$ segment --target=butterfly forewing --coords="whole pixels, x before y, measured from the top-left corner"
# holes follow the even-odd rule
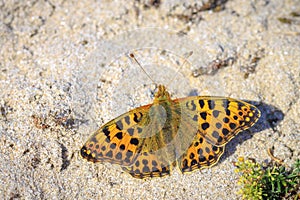
[[[144,138],[140,138],[139,134],[143,131],[145,120],[148,116],[147,115],[150,105],[147,105],[128,112],[120,116],[104,125],[93,134],[84,145],[81,150],[81,156],[86,159],[93,162],[101,162],[105,161],[109,162],[113,164],[119,164],[125,166],[131,165],[134,161],[141,150]]]
[[[222,146],[229,142],[232,138],[242,130],[245,130],[249,128],[259,119],[260,115],[260,111],[254,106],[250,104],[243,101],[237,100],[230,98],[218,97],[201,96],[197,97],[190,97],[174,100],[180,102],[182,106],[188,110],[193,111],[193,115],[190,120],[197,121],[199,133],[209,142],[214,145],[218,146]]]

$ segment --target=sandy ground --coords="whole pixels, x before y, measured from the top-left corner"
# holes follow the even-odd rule
[[[259,162],[271,161],[266,149],[273,148],[275,156],[283,160],[289,166],[299,157],[300,135],[300,90],[300,18],[290,12],[300,12],[300,2],[290,0],[254,1],[242,1],[234,0],[225,2],[214,10],[200,11],[204,4],[186,1],[184,5],[178,1],[165,1],[155,4],[149,2],[93,1],[11,1],[0,1],[0,182],[0,199],[188,199],[241,199],[236,193],[239,189],[232,162],[241,156],[254,158]],[[241,133],[227,145],[226,150],[219,163],[211,168],[183,175],[175,169],[170,177],[143,180],[135,179],[115,166],[108,163],[98,164],[88,163],[79,156],[79,150],[88,137],[102,124],[135,107],[152,102],[152,92],[151,82],[136,64],[131,62],[126,55],[132,51],[155,82],[165,84],[175,98],[190,95],[210,95],[227,96],[248,100],[258,106],[262,113],[262,117],[257,124],[248,131]],[[188,62],[181,67],[185,57],[191,50],[194,54],[188,58]],[[217,59],[222,63],[230,62],[225,68],[220,64],[213,64]]]

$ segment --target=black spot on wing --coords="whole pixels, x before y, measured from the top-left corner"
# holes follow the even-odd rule
[[[229,106],[230,101],[226,99],[224,99],[222,105],[226,110]]]
[[[137,138],[132,138],[130,141],[130,143],[136,146],[140,143],[139,142]]]
[[[201,126],[202,128],[204,130],[208,129],[210,125],[208,124],[210,123],[205,122],[204,124],[203,122]]]
[[[207,113],[205,112],[201,112],[200,115],[203,120],[206,120],[207,116]]]
[[[130,125],[130,117],[128,116],[127,115],[124,119],[127,125]]]
[[[203,108],[205,104],[204,101],[205,100],[200,99],[199,102],[200,107]]]
[[[215,109],[212,113],[215,118],[217,118],[219,115],[220,111],[216,110]]]
[[[210,110],[213,110],[215,107],[215,102],[212,100],[208,100],[208,105]]]
[[[123,130],[123,124],[121,120],[118,120],[116,123],[116,128],[119,130]]]
[[[134,113],[134,118],[133,119],[136,123],[140,122],[143,116],[143,114],[139,112],[140,116],[139,117],[137,113]]]

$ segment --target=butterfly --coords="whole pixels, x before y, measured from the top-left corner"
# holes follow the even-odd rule
[[[124,171],[136,178],[159,177],[168,176],[176,165],[182,173],[184,173],[212,166],[217,163],[224,151],[226,144],[240,132],[249,128],[257,122],[260,116],[260,110],[252,105],[243,101],[225,97],[197,96],[193,96],[182,98],[172,100],[165,86],[159,85],[152,104],[141,106],[121,115],[105,124],[92,135],[82,147],[80,153],[82,157],[92,162],[107,162],[120,165]]]

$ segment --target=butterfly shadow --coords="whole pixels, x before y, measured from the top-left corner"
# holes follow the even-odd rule
[[[241,144],[245,141],[250,139],[255,135],[253,134],[258,134],[262,131],[270,128],[274,130],[275,130],[276,126],[284,119],[284,114],[281,110],[274,106],[261,102],[243,100],[246,102],[256,106],[261,112],[261,116],[256,124],[252,127],[247,130],[243,131],[240,133],[235,137],[226,145],[224,155],[220,158],[220,162],[223,162],[228,157],[232,155],[236,150],[237,145]]]

